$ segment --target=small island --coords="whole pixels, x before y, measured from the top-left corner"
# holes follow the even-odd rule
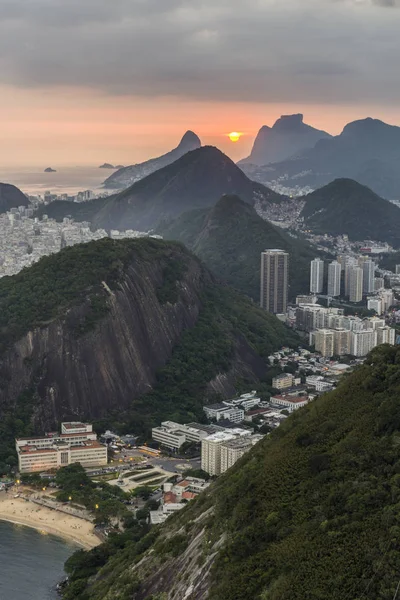
[[[109,163],[105,163],[98,168],[103,169],[115,169],[114,165],[113,165]]]
[[[43,171],[46,173],[52,173],[56,172],[56,170],[50,167],[47,168]]]

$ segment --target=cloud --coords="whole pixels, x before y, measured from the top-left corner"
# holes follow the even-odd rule
[[[369,101],[397,103],[400,98],[397,58],[400,48],[398,32],[400,13],[383,9],[398,6],[399,0],[195,0],[67,0],[0,0],[0,83],[16,85],[24,88],[65,85],[79,88],[85,85],[110,95],[127,94],[134,96],[174,96],[207,100],[273,102],[300,102],[361,103]]]

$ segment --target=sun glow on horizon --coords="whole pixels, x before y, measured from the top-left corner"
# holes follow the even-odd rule
[[[243,134],[241,132],[237,132],[236,131],[229,133],[228,136],[231,142],[235,142],[239,141],[240,138]]]

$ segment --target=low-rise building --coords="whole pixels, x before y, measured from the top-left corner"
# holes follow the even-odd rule
[[[211,425],[204,425],[193,423],[187,424],[185,425],[170,421],[161,422],[161,426],[152,429],[152,438],[161,445],[174,450],[178,450],[185,443],[200,443],[202,439],[219,429],[218,427]]]
[[[106,465],[108,460],[107,447],[99,443],[91,425],[76,423],[63,423],[61,428],[62,434],[52,433],[42,437],[22,438],[15,439],[20,473],[39,472],[58,468],[74,463],[79,463],[85,467],[101,466]]]
[[[307,405],[309,401],[308,397],[297,397],[276,395],[271,397],[271,403],[282,407],[290,412],[297,410]]]
[[[294,376],[290,373],[285,373],[278,375],[272,379],[272,387],[277,389],[279,390],[292,387],[294,384]]]
[[[204,405],[203,409],[209,419],[215,419],[217,422],[222,419],[226,419],[234,423],[240,423],[244,418],[244,410],[236,407],[234,407],[227,402],[223,402],[221,403],[205,406]]]

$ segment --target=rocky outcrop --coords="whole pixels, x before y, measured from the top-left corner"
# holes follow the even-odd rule
[[[181,157],[188,152],[201,147],[201,142],[198,136],[193,131],[187,131],[182,138],[178,146],[169,152],[159,157],[151,159],[145,162],[121,168],[105,180],[104,187],[111,189],[122,189],[128,187],[134,183],[153,173],[160,168],[167,166]]]
[[[155,260],[151,262],[134,261],[127,269],[117,291],[112,291],[104,284],[102,292],[107,298],[109,313],[99,322],[94,330],[83,335],[77,334],[77,328],[89,310],[89,301],[72,308],[62,317],[40,328],[33,329],[11,347],[0,359],[0,411],[14,403],[20,393],[34,382],[38,395],[34,418],[36,427],[50,428],[63,419],[89,417],[93,419],[128,407],[132,400],[150,390],[155,380],[155,372],[167,362],[183,331],[196,323],[201,306],[201,294],[207,284],[211,282],[211,277],[197,260],[189,257],[186,270],[179,283],[179,297],[176,303],[159,303],[157,292],[163,282],[163,262]]]

